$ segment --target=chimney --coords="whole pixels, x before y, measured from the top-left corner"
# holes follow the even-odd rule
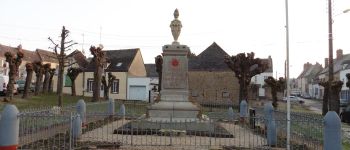
[[[325,68],[327,68],[329,63],[329,59],[327,58],[325,58]]]
[[[338,49],[336,52],[336,59],[339,60],[343,57],[343,50],[342,49]]]
[[[304,70],[308,70],[311,66],[312,65],[308,62],[304,64]]]

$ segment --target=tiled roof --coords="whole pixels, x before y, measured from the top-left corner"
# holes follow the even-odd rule
[[[157,72],[156,71],[156,64],[145,64],[146,71],[147,73],[147,77],[158,77],[159,76]]]
[[[228,71],[230,70],[226,63],[224,61],[224,57],[228,55],[221,47],[214,42],[212,45],[211,45],[205,50],[197,56],[195,57],[190,57],[189,62],[189,70],[192,71]]]
[[[224,61],[225,56],[229,55],[215,42],[210,45],[210,46],[197,56],[195,57],[190,57],[189,60],[189,70],[192,71],[231,71],[231,70]],[[273,70],[272,60],[270,57],[266,59],[262,59],[260,60],[264,61],[269,64],[269,68],[264,72],[272,72]]]
[[[345,54],[347,55],[343,55],[342,58],[337,60],[338,59],[334,59],[333,63],[334,65],[333,72],[336,73],[342,70],[343,68],[343,64],[347,64],[345,63],[349,62],[350,58],[350,54]],[[324,69],[319,73],[322,74],[328,73],[328,67]]]
[[[39,61],[40,59],[39,57],[34,51],[26,50],[22,48],[22,53],[23,51],[24,56],[23,60],[26,61],[31,62],[35,61]],[[10,52],[15,55],[18,51],[18,48],[17,47],[13,47],[2,45],[0,43],[0,57],[6,57],[3,55],[7,52]]]
[[[305,78],[312,79],[316,77],[323,69],[323,68],[320,64],[316,63],[315,65],[311,65],[308,69],[303,70],[303,72],[298,76],[299,80],[301,78]]]
[[[42,61],[56,63],[58,63],[58,61],[56,57],[56,56],[53,51],[49,51],[40,49],[36,49],[36,51],[39,56],[41,60]]]
[[[74,51],[68,55],[66,56],[69,57],[73,57],[78,65],[80,66],[78,67],[85,68],[88,64],[88,62],[86,58],[83,54],[83,53],[78,50],[76,50]]]
[[[104,51],[105,53],[105,55],[110,64],[106,70],[104,71],[109,72],[128,72],[130,66],[136,55],[136,53],[140,50],[137,48],[135,49],[130,49],[112,50],[108,50]],[[94,59],[92,59],[85,69],[85,71],[90,72],[94,71],[95,66],[93,60]]]

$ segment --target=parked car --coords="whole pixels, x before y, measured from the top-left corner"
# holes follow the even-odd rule
[[[341,122],[350,123],[350,106],[346,106],[348,107],[343,108],[340,114],[340,116]]]
[[[302,96],[302,97],[306,99],[311,99],[311,96],[307,94]]]
[[[7,90],[7,85],[9,81],[9,77],[4,75],[0,75],[0,93],[1,95],[5,95]],[[18,86],[15,82],[13,92],[15,94],[17,94],[18,90],[17,92],[17,88]]]
[[[27,81],[23,80],[19,80],[15,82],[19,85],[18,86],[17,91],[20,93],[24,91],[25,83]],[[34,92],[35,88],[35,85],[32,83],[31,82],[30,89],[28,89],[32,92]]]
[[[294,96],[289,96],[290,102],[294,102],[303,103],[305,102],[299,98],[300,97]],[[283,101],[287,101],[287,97],[283,97]]]
[[[349,100],[345,99],[342,99],[341,97],[340,102],[340,106],[343,107],[347,106],[349,104]]]

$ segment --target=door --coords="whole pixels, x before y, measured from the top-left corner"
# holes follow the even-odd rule
[[[129,99],[132,100],[147,100],[147,96],[146,91],[147,93],[146,88],[146,86],[130,86],[129,93]]]

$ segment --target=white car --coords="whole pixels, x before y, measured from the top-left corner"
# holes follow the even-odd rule
[[[289,96],[290,102],[296,102],[303,103],[304,101],[299,98],[295,96]],[[283,97],[283,101],[287,101],[287,97]]]

